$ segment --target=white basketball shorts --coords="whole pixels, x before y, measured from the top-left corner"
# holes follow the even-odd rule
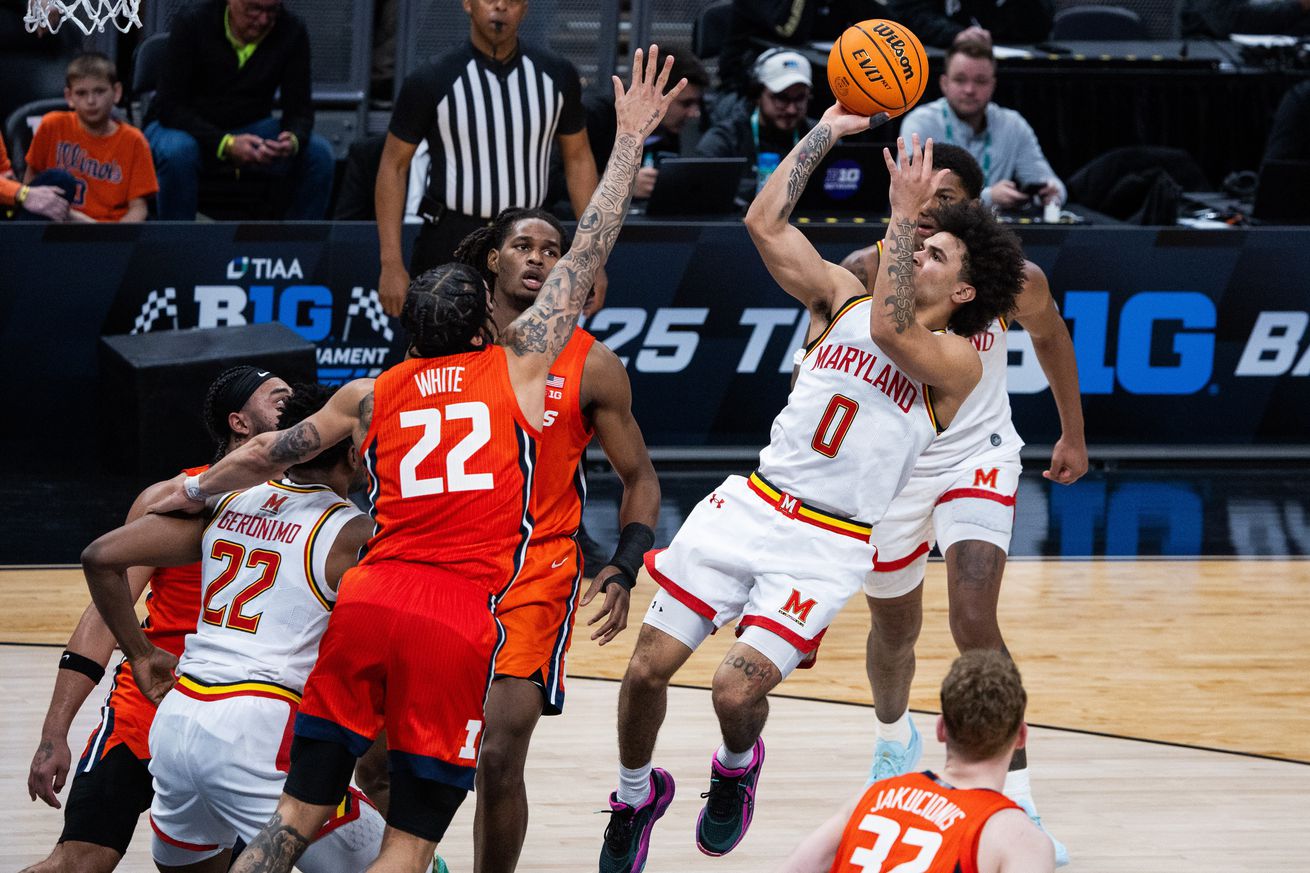
[[[296,702],[278,697],[271,689],[265,697],[257,692],[199,698],[179,684],[161,702],[150,730],[151,771],[155,793],[150,812],[153,833],[152,852],[155,862],[165,866],[182,866],[211,858],[232,845],[238,836],[248,844],[275,812],[286,776]],[[365,870],[379,853],[384,823],[378,811],[353,789],[296,866],[305,873],[354,873]]]
[[[869,597],[890,598],[909,593],[923,580],[928,553],[935,541],[943,555],[955,543],[970,540],[989,542],[1008,553],[1013,527],[1016,495],[1021,467],[1018,457],[989,462],[964,464],[936,474],[920,475],[917,471],[893,501],[883,519],[874,526],[871,540],[877,549],[877,561],[864,580],[864,591]]]

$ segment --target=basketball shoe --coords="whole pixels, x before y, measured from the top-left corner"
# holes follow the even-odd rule
[[[906,774],[912,771],[919,761],[922,753],[922,741],[912,719],[910,720],[911,737],[908,745],[897,742],[878,739],[875,746],[875,755],[870,773],[869,783]]]
[[[1023,798],[1018,799],[1010,798],[1019,805],[1032,821],[1051,841],[1054,848],[1056,863],[1056,867],[1062,867],[1068,865],[1070,861],[1069,853],[1065,845],[1051,834],[1045,827],[1041,817],[1037,812],[1031,799]]]
[[[611,817],[605,832],[599,863],[599,873],[640,873],[644,868],[648,855],[651,833],[655,823],[664,813],[673,799],[675,788],[673,777],[665,769],[653,768],[651,774],[651,792],[646,801],[635,807],[618,801],[616,793],[612,793],[609,801]]]
[[[710,791],[700,795],[708,800],[697,819],[696,842],[699,851],[710,856],[720,856],[728,853],[742,840],[752,820],[756,789],[765,755],[765,748],[761,737],[757,739],[752,749],[752,760],[746,767],[739,769],[727,769],[717,759],[717,754],[712,758]]]

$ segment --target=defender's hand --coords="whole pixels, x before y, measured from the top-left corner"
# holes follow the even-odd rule
[[[934,171],[932,162],[933,150],[933,141],[929,138],[921,149],[918,133],[912,136],[908,151],[903,137],[897,138],[897,159],[893,160],[889,149],[883,148],[884,158],[890,174],[890,192],[889,196],[892,214],[903,216],[917,216],[926,206],[933,197],[939,183],[949,171],[945,169]]]
[[[655,130],[673,101],[687,84],[686,79],[681,79],[665,94],[664,89],[667,84],[673,61],[672,55],[666,58],[662,67],[659,63],[659,47],[652,44],[646,57],[639,48],[633,54],[631,85],[625,90],[618,76],[612,77],[614,86],[616,119],[618,131],[634,134],[643,139]]]
[[[592,634],[591,640],[600,640],[599,645],[603,646],[614,639],[626,627],[630,601],[630,591],[617,581],[606,590],[604,601],[600,609],[587,623],[590,627],[605,618],[604,624]],[[593,580],[581,603],[584,607],[589,604],[607,580],[619,574],[619,568],[612,566],[608,566],[601,570]]]
[[[174,671],[179,659],[172,654],[156,646],[152,646],[150,651],[144,655],[130,660],[134,679],[138,687],[149,700],[157,706],[177,680]]]
[[[180,474],[171,479],[169,485],[169,490],[165,495],[148,506],[146,512],[156,514],[167,514],[177,512],[196,514],[204,508],[204,501],[195,501],[188,496],[185,490],[184,483],[186,478],[186,474]]]

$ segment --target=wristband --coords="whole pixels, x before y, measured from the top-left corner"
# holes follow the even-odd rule
[[[611,582],[617,582],[630,591],[635,587],[637,574],[641,566],[646,552],[650,550],[654,542],[654,531],[647,525],[634,521],[623,528],[615,551],[607,565],[616,567],[620,571],[601,585],[602,592]]]
[[[93,660],[77,653],[66,650],[61,655],[58,667],[61,670],[70,670],[84,675],[98,686],[105,673],[105,668]]]
[[[15,197],[15,204],[22,207],[30,192],[30,186],[26,185],[22,185],[19,189]]]
[[[205,494],[199,485],[200,475],[189,475],[184,479],[183,486],[184,491],[188,499],[197,502],[204,502],[205,498]]]

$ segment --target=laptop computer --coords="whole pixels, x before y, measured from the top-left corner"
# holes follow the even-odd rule
[[[862,217],[873,220],[884,217],[889,211],[889,178],[882,153],[883,145],[872,143],[838,143],[814,171],[799,198],[794,211],[796,215],[811,218],[841,218]]]
[[[1269,160],[1261,166],[1251,215],[1263,223],[1310,224],[1310,161],[1284,160]]]
[[[734,215],[739,212],[735,199],[742,178],[747,168],[747,158],[666,158],[658,164],[659,176],[644,210],[647,217],[717,216]]]

